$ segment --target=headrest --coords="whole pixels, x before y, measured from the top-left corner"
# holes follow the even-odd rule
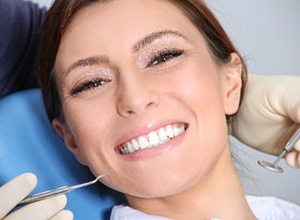
[[[0,99],[0,185],[2,185],[19,174],[30,172],[34,173],[38,179],[38,184],[33,193],[37,193],[43,191],[56,188],[65,185],[71,185],[93,180],[95,178],[91,173],[88,168],[80,164],[73,155],[66,147],[63,141],[56,133],[48,121],[43,105],[40,89],[33,89],[16,93]],[[67,209],[72,210],[76,219],[90,220],[109,219],[110,211],[113,205],[124,203],[125,200],[123,195],[104,186],[100,183],[91,186],[73,191],[67,194],[68,200]]]

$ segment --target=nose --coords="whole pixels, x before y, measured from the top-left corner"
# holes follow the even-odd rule
[[[128,117],[132,115],[140,115],[146,112],[151,109],[155,108],[158,104],[158,97],[156,93],[153,89],[156,85],[151,85],[151,82],[147,80],[145,76],[137,74],[129,74],[125,77],[121,77],[123,78],[119,81],[118,89],[117,110],[119,114],[124,117]]]

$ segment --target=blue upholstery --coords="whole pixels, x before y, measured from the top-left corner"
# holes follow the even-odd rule
[[[34,191],[35,193],[65,185],[77,184],[94,179],[88,168],[79,164],[73,155],[64,145],[63,141],[55,132],[48,121],[43,107],[41,95],[39,89],[33,89],[13,94],[4,98],[0,99],[0,185],[20,174],[26,172],[31,172],[38,176],[38,186]],[[99,183],[95,185],[73,191],[67,194],[68,198],[67,209],[72,210],[76,219],[80,220],[109,219],[110,208],[115,204],[119,204],[125,201],[122,195],[105,187]]]

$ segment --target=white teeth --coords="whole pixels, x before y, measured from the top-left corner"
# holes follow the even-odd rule
[[[132,140],[127,142],[119,151],[123,154],[129,154],[139,150],[142,150],[148,148],[154,147],[164,143],[175,137],[179,135],[185,131],[185,125],[175,126],[174,126],[169,125],[164,128],[160,128],[158,131],[154,131],[150,132],[148,135],[141,136],[136,139],[132,139]]]
[[[164,143],[165,142],[168,140],[168,137],[164,129],[162,128],[160,128],[159,131],[159,139],[162,140],[160,141]]]
[[[144,149],[150,146],[150,145],[147,139],[143,136],[142,136],[138,138],[139,147],[140,149]]]
[[[176,126],[174,129],[173,127],[173,132],[174,136],[177,136],[179,133],[178,128]]]
[[[132,144],[129,142],[127,142],[127,146],[128,150],[129,153],[133,153],[134,151]]]
[[[135,150],[139,150],[139,144],[137,140],[133,139],[131,142],[134,150],[137,151]]]
[[[149,142],[151,146],[156,146],[160,144],[160,140],[158,136],[155,132],[150,132],[148,136]]]
[[[174,136],[172,127],[169,125],[166,127],[166,133],[169,138],[173,138]]]
[[[182,126],[178,128],[179,130],[179,132],[180,134],[184,132],[185,128],[186,127]]]

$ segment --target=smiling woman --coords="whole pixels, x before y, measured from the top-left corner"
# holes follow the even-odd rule
[[[80,0],[76,1],[55,1],[46,19],[41,38],[39,53],[38,73],[48,116],[53,126],[80,162],[88,166],[95,176],[105,174],[109,177],[101,179],[102,183],[125,194],[128,201],[128,206],[118,206],[113,209],[111,219],[125,218],[135,213],[137,219],[158,216],[175,219],[253,219],[257,216],[268,215],[267,211],[253,213],[244,194],[231,158],[228,131],[232,118],[238,110],[246,80],[247,70],[241,57],[216,19],[202,1],[182,1],[130,0],[98,1]]]

